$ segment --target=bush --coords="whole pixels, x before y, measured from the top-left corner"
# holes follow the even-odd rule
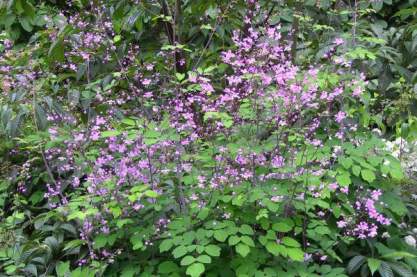
[[[210,43],[203,43],[201,57],[179,42],[180,36],[168,32],[169,45],[162,45],[155,55],[147,55],[134,43],[142,29],[151,19],[133,4],[98,5],[79,2],[67,10],[70,25],[63,22],[64,15],[58,15],[39,27],[28,43],[35,43],[25,47],[14,46],[10,39],[24,39],[14,31],[23,29],[31,33],[24,20],[4,33],[0,71],[13,73],[0,78],[4,94],[1,98],[1,147],[4,176],[0,180],[1,227],[0,268],[6,275],[17,276],[344,276],[352,275],[413,276],[417,272],[415,219],[417,208],[412,203],[414,191],[404,192],[402,185],[413,180],[412,162],[397,154],[405,149],[381,137],[381,132],[370,131],[369,108],[373,99],[367,77],[353,66],[350,59],[369,54],[358,49],[339,55],[347,43],[343,37],[335,37],[327,49],[326,59],[299,65],[295,62],[296,40],[280,25],[249,25],[265,7],[250,0],[247,4],[245,23],[229,37],[230,44],[214,58],[207,58],[202,66],[198,66]],[[6,14],[25,18],[34,3],[18,1]],[[165,28],[175,27],[175,20],[165,14],[157,18]],[[56,6],[42,6],[33,17],[61,8]],[[151,1],[146,10],[160,7]],[[198,63],[193,67],[186,63],[194,58]]]

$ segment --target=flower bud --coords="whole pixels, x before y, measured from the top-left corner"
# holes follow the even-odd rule
[[[416,240],[413,236],[409,235],[404,238],[405,241],[408,245],[413,247],[416,248]]]

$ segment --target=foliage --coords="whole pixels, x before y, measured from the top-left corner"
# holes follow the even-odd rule
[[[0,272],[7,276],[376,276],[415,276],[417,272],[417,223],[415,155],[416,135],[416,39],[415,1],[178,1],[55,1],[9,0],[0,2],[0,141],[1,163],[0,194]]]

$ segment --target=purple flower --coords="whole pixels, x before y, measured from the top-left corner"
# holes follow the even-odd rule
[[[346,117],[346,113],[342,111],[340,111],[336,114],[335,119],[335,121],[340,124]]]

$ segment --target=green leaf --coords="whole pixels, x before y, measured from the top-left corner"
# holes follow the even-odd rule
[[[152,190],[146,190],[144,194],[148,197],[152,198],[156,198],[158,197],[158,193]]]
[[[285,246],[281,245],[274,241],[270,241],[266,243],[266,247],[267,251],[274,255],[275,256],[281,255],[286,256],[287,254],[287,249]]]
[[[287,248],[287,253],[290,258],[295,261],[304,261],[304,252],[299,248]]]
[[[363,256],[360,255],[353,257],[349,262],[346,268],[347,272],[350,274],[352,274],[356,272],[362,265],[365,261],[366,258]]]
[[[26,17],[21,17],[20,19],[19,17],[19,22],[20,22],[22,27],[25,31],[30,32],[34,29],[33,28],[32,24],[31,24],[29,19]]]
[[[67,218],[68,222],[69,221],[73,219],[77,219],[77,218],[81,220],[84,220],[86,216],[86,214],[84,212],[80,211],[77,211],[70,213]]]
[[[372,1],[371,4],[373,9],[377,12],[378,12],[382,9],[383,5],[383,2],[381,1]]]
[[[94,248],[97,249],[104,247],[107,243],[107,236],[106,236],[102,234],[98,235],[94,240]]]
[[[230,236],[228,242],[229,245],[232,246],[238,244],[241,240],[238,236],[232,235],[234,236]]]
[[[48,52],[48,58],[52,61],[64,62],[64,46],[63,41],[62,39],[58,39],[54,42],[53,42]]]
[[[383,258],[394,259],[412,258],[416,258],[417,256],[411,253],[403,251],[393,251],[395,252],[391,252],[382,256]]]
[[[245,245],[247,244],[240,243],[235,246],[236,252],[240,254],[242,257],[246,257],[249,254],[250,250],[249,246]]]
[[[161,274],[167,274],[175,272],[177,272],[179,269],[178,265],[171,261],[164,261],[166,262],[162,262],[158,267],[158,272]]]
[[[115,206],[117,207],[111,207],[110,210],[115,218],[118,218],[121,214],[122,216],[122,211],[121,207]]]
[[[247,245],[251,247],[255,247],[255,244],[253,240],[248,236],[244,236],[240,238],[241,241]]]
[[[192,243],[195,239],[196,237],[196,233],[194,231],[190,231],[185,233],[182,235],[183,244],[188,245],[192,244]]]
[[[23,1],[26,1],[24,0],[16,0],[15,3],[15,7],[17,14],[22,14],[24,12],[23,5]]]
[[[82,245],[86,243],[85,242],[81,240],[76,239],[78,240],[73,240],[68,242],[67,244],[66,242],[64,249],[63,248],[64,252],[66,250],[73,249]]]
[[[379,274],[380,272],[381,277],[394,277],[394,274],[389,264],[385,262],[381,262],[381,264],[378,270]]]
[[[405,266],[405,264],[403,265],[399,263],[389,263],[389,266],[390,264],[392,270],[398,274],[399,276],[404,277],[415,277],[415,275],[410,269]]]
[[[34,7],[30,2],[31,1],[26,0],[22,3],[23,5],[23,7],[25,16],[30,17],[28,18],[34,19],[36,15],[36,11]]]
[[[56,269],[57,275],[59,277],[63,277],[67,273],[70,271],[70,266],[69,262],[59,262],[56,266],[55,271]]]
[[[358,177],[359,176],[361,171],[361,167],[357,165],[355,165],[352,167],[352,171],[354,175]]]
[[[204,265],[201,263],[194,263],[187,268],[186,273],[186,274],[191,276],[193,277],[197,277],[203,274],[205,270],[205,269]]]
[[[326,226],[319,226],[317,227],[313,230],[317,233],[322,235],[331,234],[331,233],[330,229]]]
[[[381,265],[381,261],[376,259],[370,258],[368,258],[368,266],[372,274],[373,275],[380,266]]]
[[[249,235],[253,235],[254,233],[252,229],[249,225],[245,224],[244,223],[241,227],[240,225],[239,232],[242,234]]]
[[[337,175],[336,179],[338,183],[342,186],[347,186],[351,184],[351,182],[350,175],[346,172],[343,173],[338,175]]]
[[[140,274],[140,266],[137,264],[132,264],[134,263],[130,264],[128,265],[130,266],[125,267],[120,274],[120,277],[134,277],[138,275],[139,272]]]
[[[221,250],[221,248],[219,246],[215,245],[206,245],[204,249],[207,254],[211,256],[216,256],[216,257],[220,256]]]
[[[391,192],[385,192],[381,199],[385,204],[387,204],[388,209],[400,216],[404,216],[408,211],[407,207],[405,205],[399,196]]]
[[[180,263],[182,266],[186,266],[191,264],[195,262],[196,259],[194,257],[187,255],[189,256],[186,256],[182,259]]]
[[[204,255],[200,255],[202,256],[198,256],[196,260],[199,262],[208,264],[211,263],[212,260],[210,256]]]
[[[168,251],[173,245],[173,240],[171,239],[167,239],[162,241],[159,247],[161,253],[164,252]]]
[[[185,246],[181,245],[179,246],[173,250],[172,255],[173,253],[174,258],[178,258],[183,256],[188,252]]]
[[[393,168],[390,168],[389,173],[394,179],[398,180],[402,180],[404,178],[404,174],[402,168],[395,167],[391,167]]]
[[[214,238],[219,241],[221,242],[225,242],[228,236],[228,234],[225,230],[221,229],[219,230],[215,230],[214,233]]]
[[[175,75],[178,81],[181,81],[185,79],[185,74],[183,73],[175,73]]]
[[[115,137],[121,134],[121,132],[116,130],[108,130],[110,131],[105,131],[101,132],[101,136],[102,138]]]
[[[131,237],[130,240],[133,246],[132,249],[135,250],[141,249],[143,247],[143,243],[142,239],[139,235],[135,235]]]
[[[206,207],[202,208],[199,212],[197,217],[199,218],[197,219],[203,220],[207,218],[209,214],[210,210],[209,208]]]
[[[376,177],[375,176],[374,172],[370,170],[366,169],[365,169],[361,171],[361,175],[364,180],[370,183],[374,181]]]
[[[287,246],[292,247],[301,247],[300,243],[292,238],[288,237],[285,237],[282,239],[282,243]]]
[[[279,222],[281,223],[276,223],[272,225],[272,229],[279,232],[287,232],[291,231],[293,227],[284,222]]]
[[[353,164],[353,160],[352,159],[348,157],[349,158],[344,157],[341,157],[340,156],[339,161],[345,169],[349,169]]]

